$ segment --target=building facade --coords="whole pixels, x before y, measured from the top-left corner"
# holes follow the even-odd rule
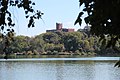
[[[75,30],[71,28],[66,29],[68,28],[63,28],[63,24],[61,23],[56,23],[56,29],[48,30],[45,31],[48,32],[74,32]]]

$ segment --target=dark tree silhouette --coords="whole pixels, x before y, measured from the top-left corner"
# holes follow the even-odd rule
[[[103,39],[106,37],[104,36],[110,37],[110,41],[109,39],[107,46],[105,47],[112,47],[114,50],[116,42],[120,37],[120,19],[119,21],[120,17],[120,0],[79,0],[80,4],[80,6],[84,5],[84,6],[83,10],[79,13],[78,17],[75,22],[75,24],[79,23],[81,26],[82,20],[82,16],[86,11],[88,15],[88,16],[84,18],[84,20],[86,23],[87,24],[91,25],[91,33],[95,35],[99,36]]]

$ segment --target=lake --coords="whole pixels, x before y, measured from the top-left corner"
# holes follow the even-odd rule
[[[10,59],[6,60],[4,59],[0,59],[0,80],[120,80],[120,68],[114,67],[116,60],[119,60],[119,57],[92,57],[88,58],[40,58],[16,59]]]

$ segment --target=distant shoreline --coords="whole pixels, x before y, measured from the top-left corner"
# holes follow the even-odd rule
[[[35,55],[33,54],[25,55],[21,54],[17,55],[14,54],[10,54],[6,56],[8,57],[6,58],[11,59],[24,58],[74,58],[87,57],[120,57],[120,54],[113,54],[99,55],[86,55],[72,54],[51,54],[53,55],[49,54],[51,55],[47,54],[39,54]],[[4,56],[6,55],[2,54],[4,55],[0,54],[0,59],[4,59]]]

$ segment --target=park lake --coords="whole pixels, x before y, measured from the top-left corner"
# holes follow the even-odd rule
[[[0,80],[119,80],[120,78],[120,69],[114,66],[117,60],[119,60],[119,57],[81,57],[83,58],[79,57],[59,58],[52,58],[48,57],[50,58],[29,58],[11,59],[0,59]]]

